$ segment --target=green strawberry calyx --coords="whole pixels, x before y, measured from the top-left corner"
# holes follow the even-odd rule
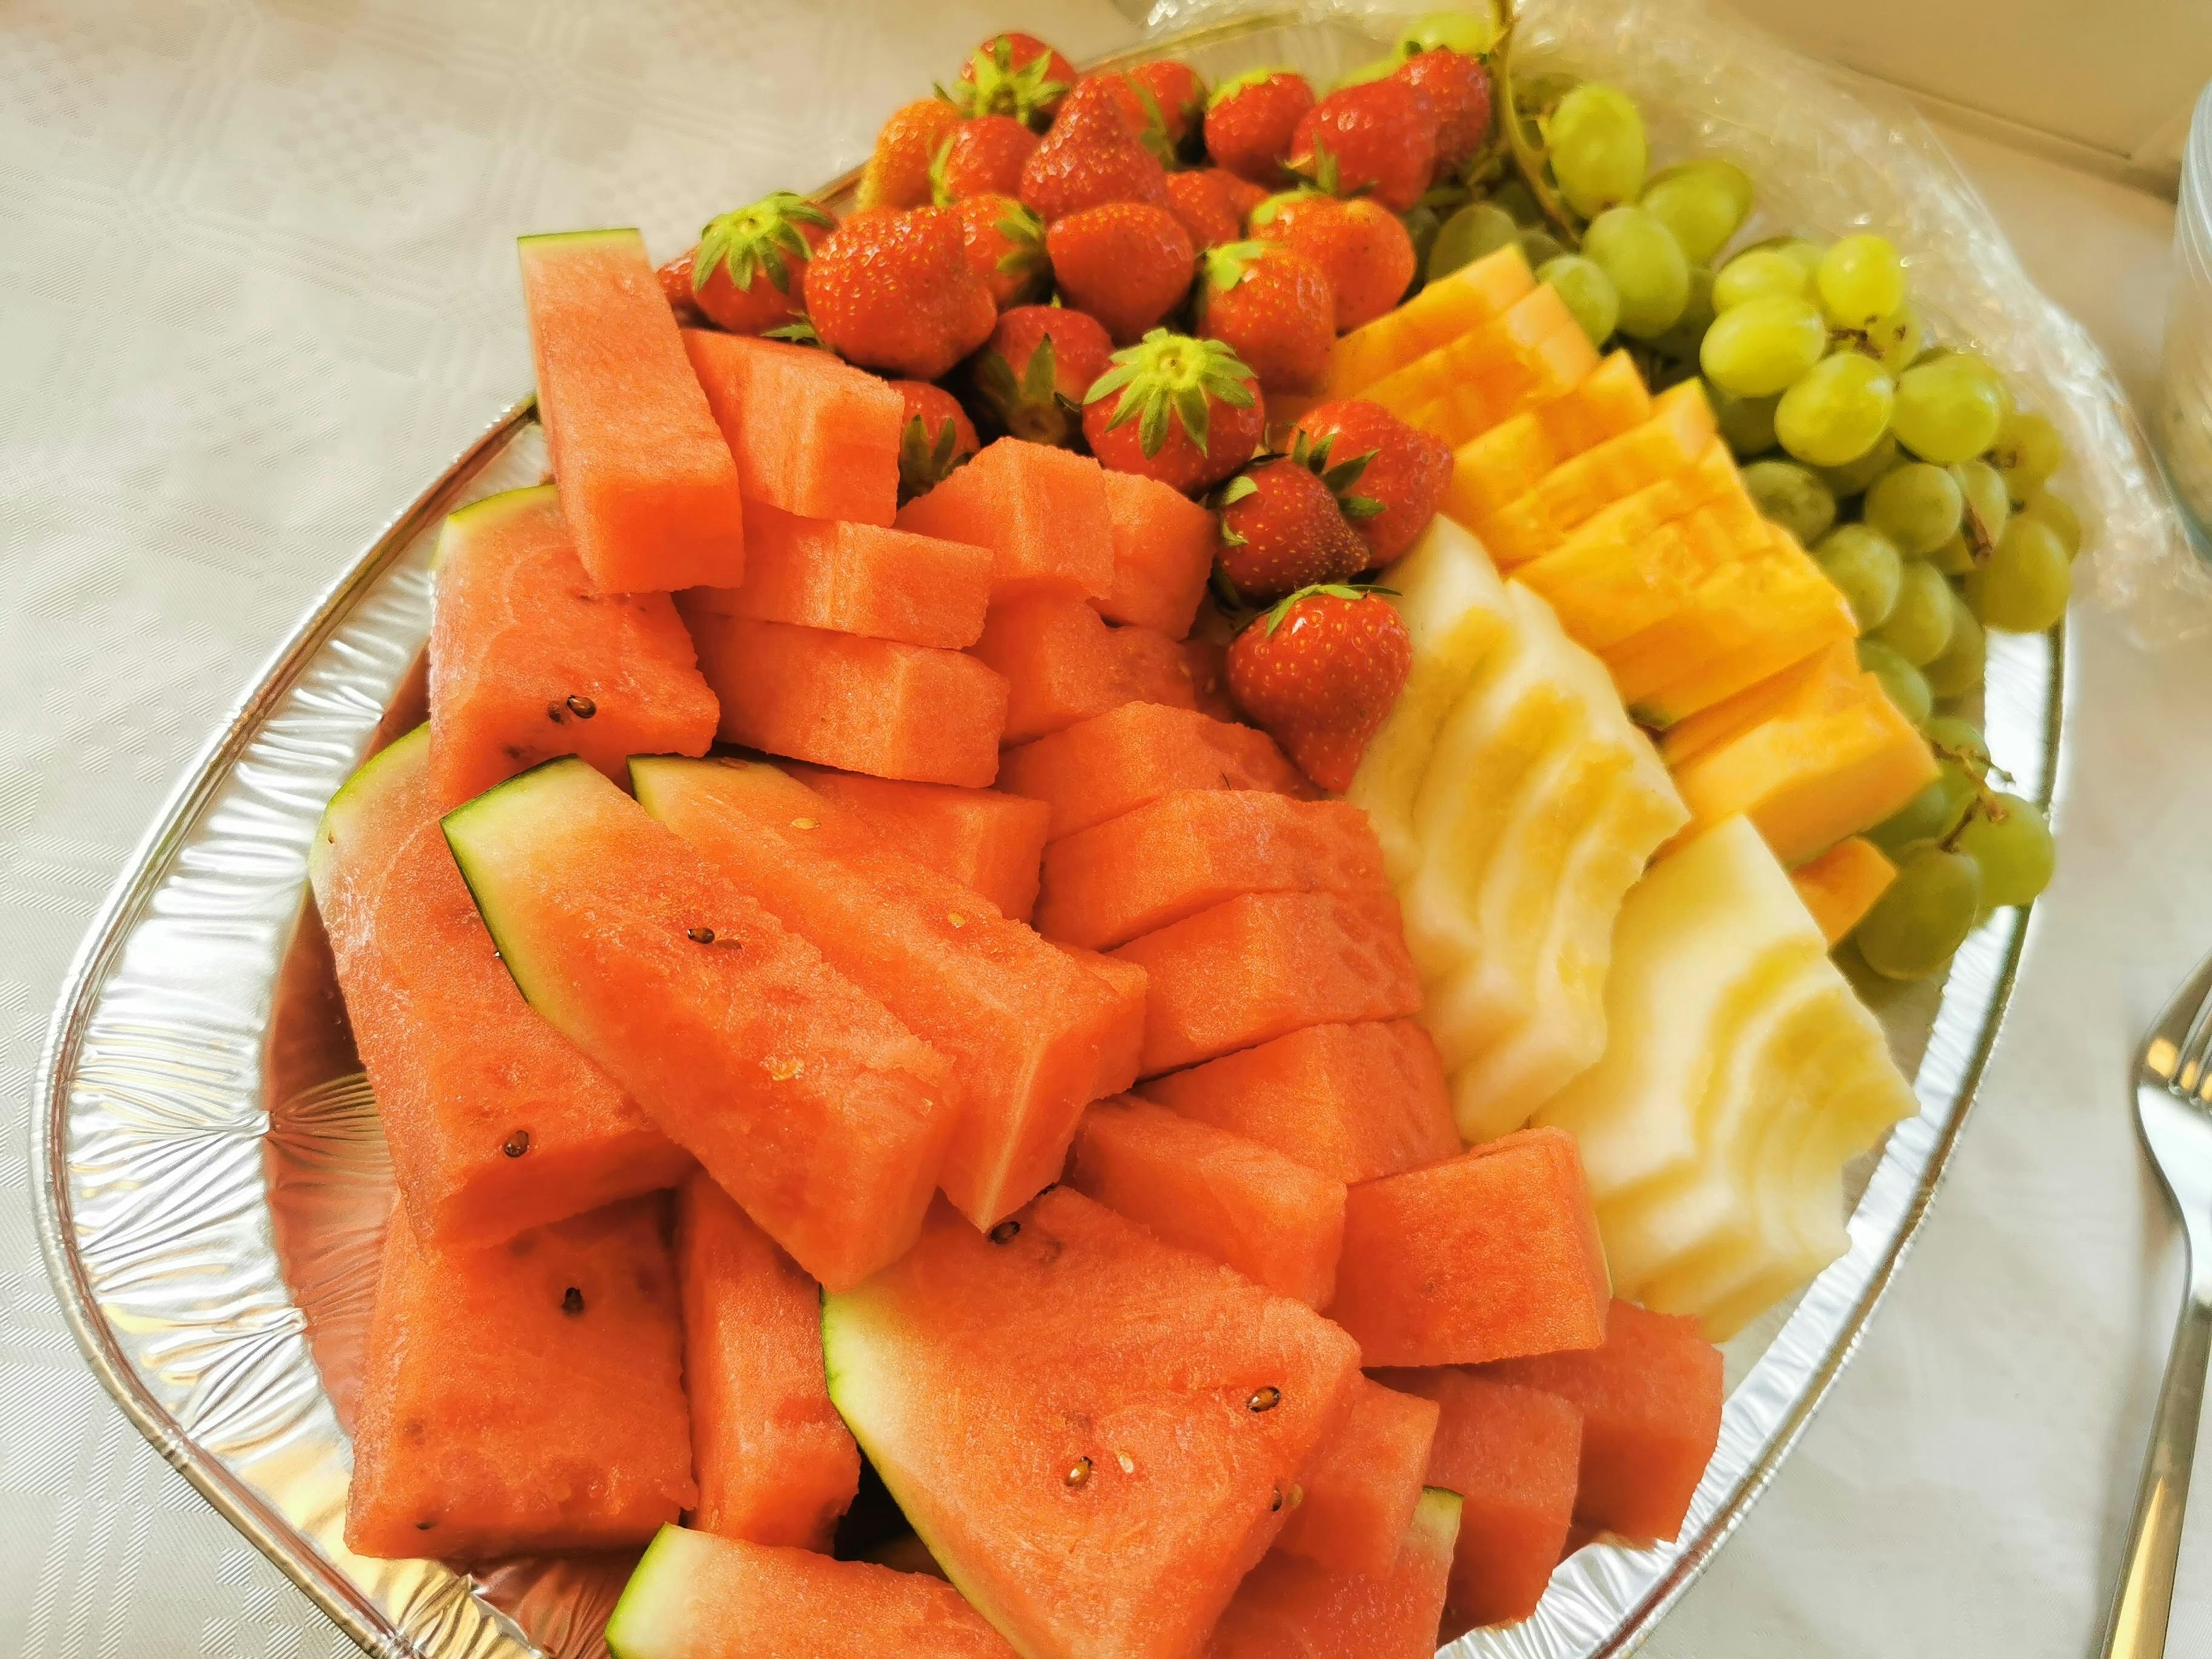
[[[1332,464],[1331,452],[1334,441],[1334,434],[1316,442],[1301,428],[1296,434],[1288,459],[1313,472],[1328,488],[1346,519],[1354,522],[1380,515],[1385,509],[1384,503],[1374,497],[1352,493],[1370,462],[1380,453],[1376,448]]]
[[[1066,441],[1071,418],[1080,413],[1056,388],[1057,354],[1050,334],[1041,335],[1018,376],[1006,356],[998,350],[987,351],[975,362],[975,387],[1011,435],[1034,442],[1058,444]]]
[[[1311,185],[1303,185],[1271,194],[1253,209],[1247,222],[1255,230],[1270,223],[1287,207],[1304,202],[1325,198],[1327,193]]]
[[[1241,92],[1295,72],[1282,67],[1264,67],[1248,70],[1218,82],[1207,98],[1206,107],[1210,112]]]
[[[746,207],[717,216],[702,228],[693,271],[694,291],[702,289],[717,268],[726,269],[731,282],[741,292],[750,292],[756,277],[764,275],[779,293],[790,294],[792,263],[806,261],[812,252],[800,227],[833,228],[836,222],[826,210],[793,191],[776,191]]]
[[[898,459],[899,481],[897,500],[902,506],[917,495],[927,494],[973,456],[968,453],[955,453],[958,435],[954,422],[948,417],[941,422],[933,441],[926,418],[918,412],[908,418],[902,430]]]
[[[996,268],[1000,273],[1028,281],[1043,274],[1047,263],[1043,222],[1034,211],[1016,203],[992,227],[1007,245],[1007,251],[996,260]]]
[[[1286,163],[1289,171],[1306,179],[1316,193],[1334,197],[1347,195],[1342,188],[1340,164],[1335,155],[1317,134],[1313,141],[1312,155],[1306,161]]]
[[[1008,115],[1033,127],[1070,89],[1070,84],[1052,76],[1051,53],[1041,52],[1017,68],[1012,62],[1013,42],[1002,33],[977,50],[969,59],[967,76],[948,91],[940,86],[935,90],[971,118],[995,114]]]
[[[1226,294],[1252,275],[1261,261],[1269,255],[1271,245],[1263,241],[1249,240],[1210,246],[1201,256],[1206,281],[1206,292],[1210,295]]]
[[[1263,637],[1271,637],[1302,602],[1318,597],[1328,597],[1350,601],[1358,601],[1370,596],[1397,597],[1397,590],[1374,585],[1329,583],[1311,586],[1297,590],[1278,602],[1265,615],[1263,621]]]
[[[1086,405],[1121,394],[1106,429],[1112,430],[1133,420],[1138,421],[1140,447],[1146,457],[1155,456],[1168,440],[1171,424],[1180,424],[1190,444],[1203,453],[1209,446],[1212,402],[1237,409],[1250,408],[1255,401],[1254,374],[1225,342],[1174,333],[1155,327],[1136,344],[1114,353],[1108,371],[1091,385],[1084,399]]]

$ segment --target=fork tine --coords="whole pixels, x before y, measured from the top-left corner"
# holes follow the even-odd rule
[[[2207,1068],[2205,1048],[2212,1041],[2212,955],[2197,963],[2186,981],[2177,989],[2146,1037],[2139,1059],[2142,1064],[2163,1079],[2167,1088],[2181,1094],[2212,1081],[2212,1068]]]

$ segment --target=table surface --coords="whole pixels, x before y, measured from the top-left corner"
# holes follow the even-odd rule
[[[47,1013],[76,945],[170,788],[313,596],[529,379],[508,240],[520,230],[635,221],[665,251],[713,210],[859,160],[879,115],[1012,14],[1001,5],[663,0],[602,10],[498,0],[19,0],[0,13],[0,523],[16,595],[0,624],[0,1656],[339,1656],[354,1650],[137,1437],[79,1359],[42,1273],[24,1188],[27,1104]],[[2133,1040],[2212,935],[2212,868],[2199,828],[2212,812],[2212,655],[2138,650],[2112,617],[2081,608],[2074,635],[2079,679],[2057,880],[2038,908],[2030,965],[1951,1178],[1912,1262],[1827,1407],[1739,1535],[1645,1650],[1671,1659],[1899,1654],[2074,1656],[2089,1645],[2118,1553],[2178,1281],[2178,1243],[2136,1145],[2124,1091]],[[2155,374],[2172,207],[1961,136],[1957,147],[2041,282],[2092,327],[2139,396]],[[1121,43],[1132,27],[1106,0],[1028,1],[1022,16],[1079,57]],[[2173,1651],[2212,1651],[2212,1524],[2187,1537]]]

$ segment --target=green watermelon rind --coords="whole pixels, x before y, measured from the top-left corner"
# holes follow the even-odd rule
[[[535,506],[546,500],[557,500],[557,487],[550,483],[522,487],[487,495],[452,511],[442,522],[429,566],[434,574],[442,567],[447,556],[450,544],[464,536],[479,533],[510,514]]]
[[[326,875],[337,854],[331,849],[349,833],[354,813],[380,790],[398,763],[428,748],[430,728],[425,722],[392,742],[362,763],[332,796],[319,821],[310,845],[307,863],[310,885],[320,899],[327,887]]]
[[[548,987],[532,985],[533,957],[497,896],[499,856],[501,845],[510,833],[536,840],[558,833],[562,817],[556,794],[572,777],[599,781],[600,775],[586,763],[571,756],[545,761],[495,787],[444,815],[441,826],[459,871],[500,957],[526,1000],[542,1012],[549,1012]]]
[[[604,1637],[613,1659],[655,1659],[694,1650],[682,1641],[686,1628],[682,1613],[684,1588],[696,1575],[696,1565],[712,1552],[703,1535],[672,1524],[664,1524],[641,1556],[610,1617]]]
[[[1461,1494],[1442,1487],[1424,1486],[1406,1542],[1406,1547],[1425,1547],[1448,1559],[1455,1551],[1464,1504]]]
[[[601,228],[527,234],[517,238],[518,253],[526,258],[556,253],[567,246],[583,246],[621,241],[635,242],[642,252],[644,240],[638,228],[609,227]]]

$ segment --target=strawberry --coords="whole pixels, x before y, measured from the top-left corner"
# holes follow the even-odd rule
[[[1389,78],[1412,87],[1426,96],[1437,119],[1434,175],[1439,180],[1454,174],[1480,150],[1491,129],[1492,102],[1490,75],[1480,59],[1454,51],[1439,48],[1415,53],[1397,69]]]
[[[1254,376],[1227,344],[1155,329],[1138,343],[1114,353],[1110,368],[1085,394],[1084,432],[1093,454],[1107,467],[1152,477],[1193,495],[1221,481],[1245,463],[1258,448],[1265,428],[1265,406]]]
[[[1342,334],[1395,308],[1414,276],[1417,263],[1412,238],[1401,221],[1374,201],[1363,198],[1342,199],[1311,191],[1297,191],[1270,198],[1252,214],[1252,235],[1291,247],[1314,259],[1329,277],[1335,303],[1334,328]]]
[[[697,250],[696,246],[657,268],[656,276],[679,325],[694,326],[703,325],[706,319],[696,301],[692,279]]]
[[[1195,252],[1189,235],[1165,208],[1141,203],[1118,202],[1082,210],[1056,220],[1046,231],[1046,246],[1063,303],[1095,316],[1118,344],[1133,343],[1176,307],[1191,288]]]
[[[1437,120],[1425,94],[1403,82],[1387,78],[1337,88],[1300,118],[1291,144],[1288,167],[1329,195],[1350,195],[1364,191],[1395,213],[1412,210],[1430,184],[1437,155]]]
[[[1307,777],[1333,793],[1347,790],[1369,743],[1393,707],[1410,671],[1412,651],[1409,635],[1398,613],[1375,590],[1327,584],[1293,593],[1243,629],[1229,647],[1226,671],[1231,693],[1249,719],[1273,736]]]
[[[1033,35],[1015,32],[1001,33],[984,41],[962,66],[958,81],[945,96],[969,116],[1006,115],[1036,129],[1048,125],[1078,76],[1073,64],[1063,55]]]
[[[974,397],[988,417],[1014,438],[1064,447],[1074,447],[1081,428],[1083,400],[1090,387],[1109,370],[1113,347],[1103,325],[1087,313],[1060,307],[1026,304],[1003,313],[989,341],[969,367]]]
[[[1296,459],[1264,455],[1224,483],[1212,501],[1219,515],[1219,550],[1215,568],[1237,604],[1267,605],[1304,586],[1349,580],[1370,562],[1366,546],[1349,524],[1328,483]]]
[[[1230,176],[1213,168],[1170,173],[1166,181],[1170,199],[1170,209],[1199,249],[1238,240],[1244,232],[1242,218],[1229,203],[1219,181]]]
[[[845,222],[816,252],[808,271],[809,312],[823,345],[856,364],[922,380],[936,380],[982,343],[996,323],[996,307],[969,264],[959,216],[951,209],[924,207],[868,214]]]
[[[1341,481],[1340,489],[1356,482],[1360,496],[1379,505],[1379,511],[1350,514],[1354,526],[1372,552],[1369,563],[1386,563],[1407,550],[1425,529],[1437,511],[1452,472],[1452,453],[1440,439],[1408,424],[1377,404],[1360,398],[1320,404],[1298,418],[1299,445],[1310,445],[1311,463],[1334,476],[1351,462],[1364,458],[1364,466]]]
[[[976,430],[956,398],[939,386],[919,380],[896,380],[890,382],[904,399],[906,412],[900,447],[898,501],[902,505],[914,496],[926,493],[973,456],[981,446]]]
[[[1085,76],[1076,84],[1085,99],[1109,100],[1120,114],[1126,130],[1164,165],[1176,161],[1175,147],[1169,135],[1165,118],[1150,90],[1127,72],[1108,71]]]
[[[1212,167],[1198,170],[1216,182],[1227,204],[1249,225],[1252,214],[1270,193],[1268,187],[1255,183],[1224,167]]]
[[[793,192],[777,191],[747,207],[717,217],[702,228],[691,275],[696,307],[711,322],[732,333],[759,335],[786,325],[805,313],[805,277],[813,252],[830,234],[837,223],[827,211]]]
[[[1197,302],[1199,333],[1228,343],[1269,393],[1316,392],[1326,383],[1334,337],[1335,302],[1327,275],[1318,263],[1284,243],[1246,240],[1212,248],[1204,256]]]
[[[1000,309],[1024,303],[1039,292],[1050,275],[1042,223],[1018,201],[1006,195],[979,194],[963,198],[951,208],[960,219],[968,262]]]
[[[943,96],[913,101],[896,109],[879,131],[856,192],[858,208],[909,208],[929,203],[933,198],[930,169],[939,147],[963,119],[960,109]]]
[[[1160,116],[1168,143],[1176,153],[1182,153],[1200,128],[1208,93],[1201,76],[1181,60],[1162,58],[1139,64],[1127,72],[1129,79],[1148,94]]]
[[[1315,94],[1304,77],[1287,70],[1257,70],[1218,84],[1208,100],[1203,122],[1206,152],[1217,165],[1245,179],[1271,189],[1286,181],[1284,169],[1299,121],[1315,106]]]
[[[1129,129],[1113,89],[1103,82],[1094,78],[1070,94],[1052,128],[1025,164],[1018,192],[1021,200],[1048,223],[1069,213],[1114,202],[1144,202],[1164,208],[1169,201],[1164,167]]]
[[[993,115],[963,120],[944,138],[932,161],[930,172],[933,202],[945,206],[969,197],[985,194],[1012,196],[1018,192],[1023,167],[1040,141],[1028,127],[1010,117]]]

